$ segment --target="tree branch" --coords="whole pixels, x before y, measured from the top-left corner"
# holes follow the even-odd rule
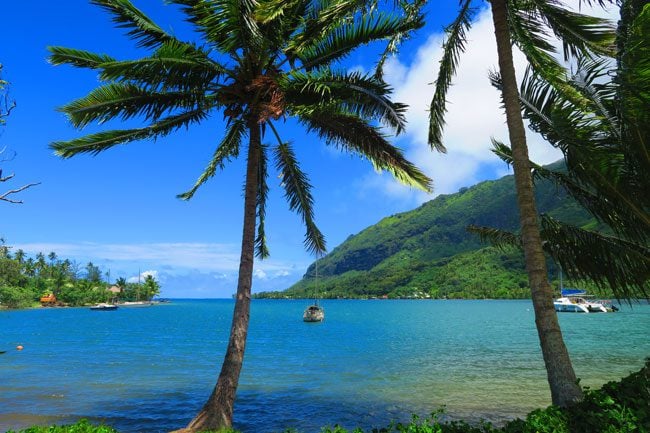
[[[0,195],[0,201],[5,201],[11,203],[17,204],[21,204],[24,202],[21,200],[15,200],[9,197],[10,195],[18,193],[27,189],[33,186],[39,185],[40,182],[36,183],[31,183],[18,188],[7,191]],[[13,177],[13,173],[12,175],[0,180],[4,181]]]

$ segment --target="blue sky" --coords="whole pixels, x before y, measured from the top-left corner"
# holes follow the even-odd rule
[[[0,151],[4,146],[16,152],[15,159],[1,163],[5,174],[16,173],[12,181],[0,185],[0,192],[31,182],[42,183],[20,194],[23,204],[0,203],[0,235],[13,249],[21,248],[30,254],[53,251],[82,265],[91,260],[114,278],[137,278],[138,273],[151,273],[161,281],[164,297],[229,297],[235,290],[241,232],[243,160],[235,161],[203,187],[189,203],[176,199],[176,194],[186,191],[203,171],[224,131],[221,116],[214,116],[198,128],[178,132],[162,139],[120,145],[99,155],[59,159],[48,147],[49,142],[81,136],[55,108],[86,94],[99,84],[95,72],[48,65],[46,46],[56,45],[89,50],[127,60],[144,54],[113,23],[106,12],[84,0],[49,1],[39,0],[32,2],[9,1],[3,4],[3,32],[9,39],[0,50],[3,78],[11,83],[10,96],[18,103],[0,134]],[[310,176],[316,203],[316,221],[326,237],[330,250],[357,232],[391,214],[410,210],[442,193],[451,193],[482,180],[497,178],[507,173],[507,167],[489,152],[490,137],[507,138],[496,92],[489,86],[486,75],[496,62],[489,10],[479,13],[455,84],[448,97],[451,102],[445,139],[449,152],[445,155],[433,154],[426,145],[427,109],[431,99],[442,41],[442,28],[454,18],[457,0],[429,2],[426,25],[387,66],[387,79],[395,89],[395,100],[409,104],[408,130],[394,142],[434,180],[435,192],[431,196],[400,185],[385,174],[376,173],[368,162],[328,147],[289,122],[282,126],[282,137],[293,142],[304,170]],[[270,177],[271,194],[267,214],[267,236],[272,257],[256,263],[253,290],[282,290],[299,280],[313,259],[304,249],[301,217],[289,212],[278,181]],[[187,40],[195,37],[177,9],[158,0],[137,0],[133,2],[164,28]],[[529,133],[531,153],[536,162],[548,163],[561,156],[541,140]],[[348,58],[348,67],[369,71],[374,62],[369,50],[361,50]],[[519,71],[524,71],[521,55],[516,60]],[[83,130],[83,134],[102,129],[93,126]]]

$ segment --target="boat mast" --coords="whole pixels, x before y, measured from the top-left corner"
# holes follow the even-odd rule
[[[317,292],[318,294],[319,287],[318,268],[318,262],[319,258],[317,256],[316,265],[316,290],[314,293],[314,301],[315,305],[318,305]]]

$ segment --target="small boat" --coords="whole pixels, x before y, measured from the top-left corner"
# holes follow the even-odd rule
[[[154,305],[152,301],[126,301],[118,304],[120,305],[118,306],[127,307],[148,307]]]
[[[117,305],[105,303],[100,303],[90,307],[90,310],[101,311],[108,311],[115,310],[119,307]]]
[[[303,317],[303,322],[320,322],[324,320],[324,309],[315,302],[314,304],[307,307],[304,312]]]
[[[323,307],[318,304],[317,296],[314,296],[314,303],[306,308],[303,314],[303,322],[322,322],[325,316]],[[316,291],[318,291],[319,278],[318,277],[318,260],[315,262],[316,266],[316,272],[315,276],[316,280]]]
[[[576,312],[580,313],[601,312],[608,312],[608,310],[602,303],[585,299],[588,296],[584,290],[572,289],[562,289],[561,292],[562,297],[559,298],[554,301],[554,307],[556,312]]]

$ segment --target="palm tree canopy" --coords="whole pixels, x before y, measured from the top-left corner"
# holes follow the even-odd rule
[[[563,88],[568,97],[578,103],[583,102],[583,97],[565,82],[565,70],[558,60],[556,49],[551,42],[552,37],[558,38],[562,44],[563,57],[566,59],[586,53],[592,55],[613,54],[615,35],[613,27],[608,20],[574,12],[566,8],[561,0],[507,0],[508,25],[513,44],[519,48],[535,71],[557,87]],[[442,139],[446,109],[446,96],[458,67],[461,55],[465,49],[468,34],[476,11],[471,0],[461,0],[457,18],[445,29],[447,34],[430,109],[429,143],[431,147],[439,151],[446,151]],[[614,3],[614,0],[584,0],[588,4],[604,5]]]
[[[389,143],[386,129],[399,134],[405,127],[405,105],[390,100],[391,89],[379,76],[341,71],[332,68],[359,46],[377,41],[394,41],[424,24],[416,2],[402,9],[408,13],[397,14],[366,7],[368,2],[357,1],[257,0],[172,0],[182,11],[201,37],[202,43],[182,41],[161,28],[128,0],[92,0],[113,15],[114,22],[141,47],[149,50],[149,56],[134,60],[118,60],[108,55],[61,47],[50,47],[50,63],[96,70],[103,84],[85,96],[61,107],[71,123],[80,129],[91,123],[102,123],[115,119],[143,119],[144,127],[101,131],[68,141],[53,142],[50,146],[64,159],[80,153],[96,154],[116,145],[144,139],[154,139],[204,121],[217,112],[222,112],[226,125],[225,132],[209,163],[192,188],[178,197],[188,199],[229,161],[237,157],[251,124],[261,125],[263,133],[271,131],[272,153],[267,145],[262,148],[258,197],[258,256],[268,255],[264,239],[267,152],[272,154],[281,173],[286,196],[292,209],[300,213],[307,228],[305,243],[309,250],[319,253],[325,250],[323,238],[314,223],[313,201],[307,176],[300,171],[290,142],[280,136],[280,122],[291,116],[328,144],[369,159],[377,169],[390,171],[400,182],[429,191],[431,180],[406,159],[401,151]]]
[[[530,162],[536,179],[550,179],[564,189],[606,228],[606,234],[571,226],[546,216],[542,217],[542,233],[545,239],[545,251],[572,276],[591,280],[603,287],[610,287],[618,298],[647,297],[650,278],[650,205],[650,158],[648,148],[650,141],[650,46],[647,35],[650,30],[650,7],[636,8],[636,13],[629,13],[635,4],[648,2],[629,1],[624,3],[619,28],[619,49],[617,65],[610,59],[579,58],[576,73],[568,76],[566,81],[573,91],[582,95],[584,103],[578,104],[561,87],[557,87],[529,69],[522,83],[520,95],[522,109],[532,128],[564,153],[566,172],[554,171]],[[501,244],[519,244],[517,236],[483,228],[472,228],[487,238]],[[495,151],[505,162],[511,162],[511,148],[495,142]],[[500,85],[497,77],[493,77],[495,86]]]

